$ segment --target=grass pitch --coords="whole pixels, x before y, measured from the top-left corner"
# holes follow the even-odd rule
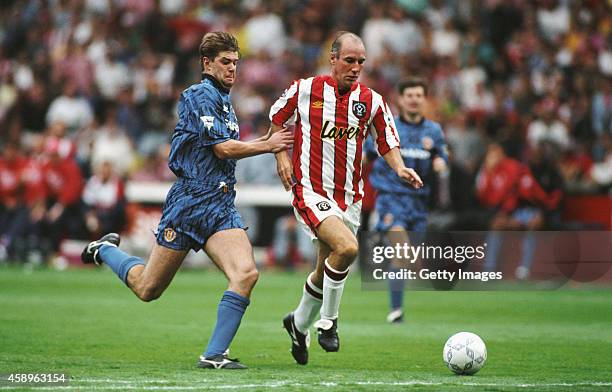
[[[245,371],[208,371],[195,368],[197,358],[205,346],[214,324],[217,304],[226,283],[220,273],[208,271],[181,271],[165,294],[153,303],[140,303],[109,270],[32,271],[0,267],[0,374],[15,372],[67,372],[72,380],[61,389],[79,391],[102,390],[262,390],[372,391],[385,390],[453,391],[566,390],[600,391],[612,390],[612,291],[492,292],[407,292],[407,321],[401,325],[386,325],[387,296],[385,292],[361,291],[358,274],[352,275],[345,289],[339,326],[341,349],[339,353],[324,353],[313,338],[309,365],[305,367],[295,364],[289,353],[289,340],[281,326],[281,317],[297,305],[305,275],[263,272],[230,354],[238,357],[251,368]],[[477,375],[469,377],[452,375],[442,364],[442,347],[449,335],[462,330],[476,332],[486,341],[489,361]],[[27,388],[0,383],[1,390],[22,390]],[[55,386],[39,386],[31,390],[60,389]]]

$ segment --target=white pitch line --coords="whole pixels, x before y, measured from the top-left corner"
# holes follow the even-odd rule
[[[323,386],[327,387],[344,386],[417,386],[450,386],[503,387],[527,388],[544,387],[612,387],[612,382],[589,382],[563,383],[519,383],[515,384],[499,383],[455,382],[442,382],[420,381],[419,380],[390,382],[378,381],[319,382],[306,384],[283,381],[254,384],[237,384],[215,385],[206,384],[170,385],[159,386],[155,385],[141,385],[153,383],[172,383],[168,380],[149,380],[138,382],[131,380],[92,379],[74,380],[74,382],[84,381],[102,384],[116,384],[106,386],[102,385],[38,386],[36,390],[143,390],[158,391],[214,389],[218,390],[262,388],[277,388],[286,386],[303,387]],[[33,385],[23,385],[19,386],[0,386],[1,390],[11,390],[25,388]]]

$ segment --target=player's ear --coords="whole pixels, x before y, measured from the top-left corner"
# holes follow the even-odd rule
[[[201,57],[202,71],[205,72],[210,68],[210,66],[211,60],[207,57]]]
[[[334,52],[330,52],[330,62],[331,66],[335,66],[336,60],[337,62],[336,54]]]

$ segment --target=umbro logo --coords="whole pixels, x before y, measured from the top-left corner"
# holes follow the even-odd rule
[[[324,105],[322,101],[314,101],[311,105],[312,108],[315,109],[322,109]]]

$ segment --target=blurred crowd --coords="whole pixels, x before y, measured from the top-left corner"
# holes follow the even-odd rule
[[[29,244],[49,242],[44,248],[54,250],[61,235],[88,237],[125,225],[123,185],[126,180],[172,181],[173,175],[166,166],[171,131],[176,123],[176,99],[184,88],[200,80],[197,47],[204,32],[223,29],[237,35],[242,51],[238,80],[231,93],[243,140],[254,138],[268,130],[268,108],[291,80],[328,71],[329,46],[337,30],[349,30],[362,35],[368,55],[361,81],[381,93],[393,104],[396,83],[407,75],[421,75],[431,83],[427,116],[441,123],[451,150],[454,167],[474,183],[492,141],[503,146],[504,155],[531,165],[537,180],[554,182],[543,187],[581,193],[608,193],[612,184],[612,16],[609,1],[528,0],[381,0],[268,0],[7,0],[0,2],[0,142],[2,146],[0,192],[2,203],[0,258],[3,249],[32,248]],[[272,156],[260,156],[239,167],[239,181],[250,184],[278,184]]]

